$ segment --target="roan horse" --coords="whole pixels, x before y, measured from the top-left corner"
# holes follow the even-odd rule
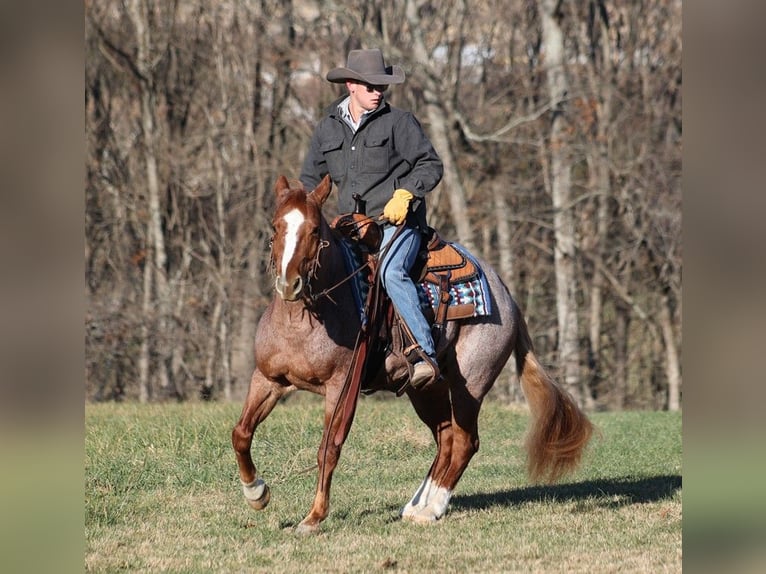
[[[334,414],[342,396],[361,322],[347,278],[339,242],[322,213],[322,207],[333,187],[327,176],[311,193],[281,175],[275,185],[276,205],[273,221],[272,253],[277,295],[262,315],[255,339],[255,367],[241,416],[231,434],[246,502],[261,511],[269,502],[270,490],[257,472],[250,452],[254,431],[285,394],[298,388],[325,396],[324,432],[318,455],[318,482],[312,508],[296,529],[303,533],[314,532],[328,515],[331,479],[341,452],[343,440],[332,440],[342,422]],[[532,351],[532,343],[521,312],[497,274],[482,261],[491,294],[491,315],[450,322],[436,349],[443,379],[417,392],[408,386],[406,392],[418,416],[430,428],[436,443],[436,456],[424,480],[400,512],[403,519],[426,524],[443,518],[456,485],[479,446],[478,419],[481,403],[512,353],[531,415],[526,444],[529,476],[551,482],[576,467],[593,430],[591,424],[569,396],[545,373]],[[406,377],[406,368],[401,357],[388,356],[382,372],[389,382]],[[315,296],[333,288],[331,297]]]

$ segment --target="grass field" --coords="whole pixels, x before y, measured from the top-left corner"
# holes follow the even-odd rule
[[[271,503],[263,513],[250,510],[242,497],[229,437],[241,406],[232,404],[134,405],[103,404],[86,406],[85,567],[88,572],[566,572],[681,572],[681,414],[653,412],[598,413],[590,417],[599,429],[578,472],[555,486],[530,485],[526,478],[521,447],[527,414],[521,408],[485,403],[480,417],[481,447],[456,489],[446,518],[430,527],[399,521],[398,513],[428,471],[434,452],[430,434],[405,400],[363,399],[334,477],[330,515],[317,536],[300,537],[291,530],[309,510],[315,487],[315,459],[321,433],[322,399],[308,395],[294,397],[277,407],[256,433],[253,449],[256,465],[272,489]]]

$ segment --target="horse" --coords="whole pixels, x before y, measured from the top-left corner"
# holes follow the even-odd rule
[[[316,532],[329,512],[331,482],[345,439],[342,417],[335,416],[347,390],[345,383],[352,362],[361,319],[353,298],[341,252],[342,245],[321,211],[333,185],[328,175],[311,192],[281,174],[274,185],[275,205],[271,248],[275,295],[259,320],[254,343],[255,365],[240,417],[231,433],[244,499],[253,509],[263,510],[270,501],[271,491],[254,466],[251,450],[255,430],[284,395],[297,389],[324,395],[324,429],[317,457],[317,486],[311,509],[295,529],[300,533]],[[491,297],[490,315],[448,322],[436,348],[442,378],[419,391],[407,386],[405,392],[419,418],[429,427],[436,445],[436,454],[426,476],[400,512],[401,519],[427,525],[443,518],[456,485],[479,448],[478,415],[484,399],[512,353],[530,413],[526,442],[527,470],[531,480],[553,482],[577,467],[592,432],[592,424],[567,392],[548,375],[534,354],[532,341],[520,309],[495,271],[487,263],[476,257],[486,275]],[[389,384],[408,376],[403,359],[389,354],[381,367],[381,376]]]

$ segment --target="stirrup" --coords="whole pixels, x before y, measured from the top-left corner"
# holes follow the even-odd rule
[[[441,374],[437,363],[423,351],[419,345],[412,345],[403,351],[407,361],[408,379],[397,392],[398,397],[406,391],[407,387],[411,387],[416,390],[421,390],[430,386],[435,382],[441,379]]]

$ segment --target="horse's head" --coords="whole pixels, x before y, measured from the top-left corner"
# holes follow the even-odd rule
[[[300,298],[309,282],[310,276],[316,266],[322,240],[320,235],[322,222],[321,209],[330,192],[332,185],[329,176],[325,177],[313,191],[308,192],[301,186],[291,186],[286,177],[281,175],[275,184],[276,207],[272,223],[274,230],[272,242],[272,257],[276,276],[275,283],[276,291],[283,300],[294,301]]]

